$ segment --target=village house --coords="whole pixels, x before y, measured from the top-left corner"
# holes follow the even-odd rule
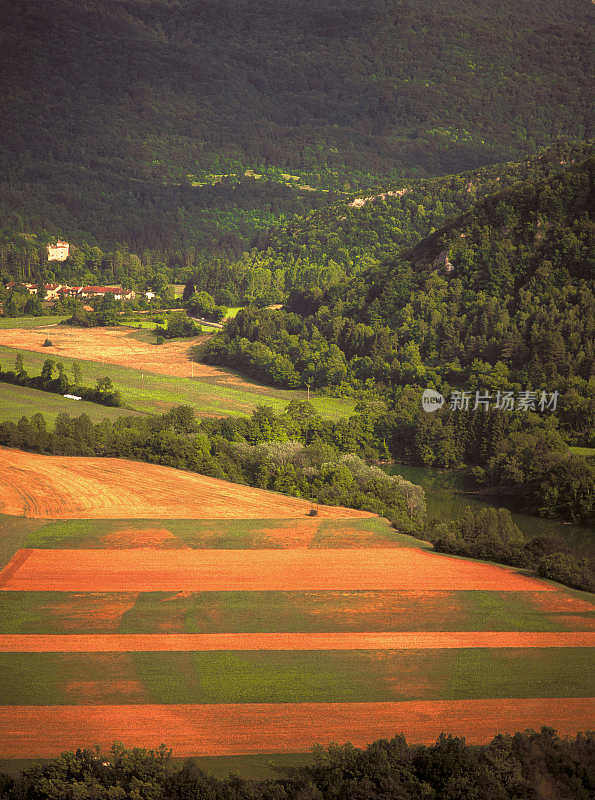
[[[83,286],[63,286],[58,290],[58,295],[62,297],[76,297],[80,292]]]
[[[134,299],[136,295],[136,291],[118,286],[73,286],[56,283],[44,284],[46,302],[53,302],[61,298],[76,298],[81,300],[111,296],[117,301],[122,300],[128,301]],[[11,281],[6,284],[6,289],[11,290],[18,286],[25,288],[30,295],[37,295],[39,290],[39,284]],[[148,290],[141,293],[147,300],[152,300],[157,296],[155,292]]]
[[[50,284],[44,284],[45,296],[46,301],[58,299],[58,295],[63,285],[52,283]],[[32,283],[18,283],[14,281],[10,281],[5,287],[10,290],[17,286],[21,286],[27,289],[28,293],[32,295],[37,295],[39,292],[39,285]]]
[[[44,284],[45,296],[45,300],[50,301],[57,300],[62,286],[61,284],[54,283]]]
[[[85,286],[80,289],[79,296],[83,298],[104,297],[111,295],[116,300],[132,300],[135,296],[135,292],[132,290],[123,289],[122,287],[94,286]]]

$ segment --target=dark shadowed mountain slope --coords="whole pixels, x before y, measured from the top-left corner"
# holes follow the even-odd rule
[[[293,0],[52,0],[42,3],[0,1],[0,86],[4,102],[0,153],[3,216],[31,231],[43,228],[64,234],[87,232],[101,243],[123,241],[138,249],[204,242],[216,248],[226,245],[215,234],[226,222],[225,215],[213,218],[212,209],[228,209],[233,224],[252,216],[245,230],[254,231],[291,210],[306,210],[316,189],[347,191],[402,177],[450,173],[520,156],[563,135],[578,138],[588,135],[589,5],[579,0],[519,3],[382,0],[310,0],[298,3]],[[260,188],[252,198],[249,193],[260,180],[273,192],[270,202]]]

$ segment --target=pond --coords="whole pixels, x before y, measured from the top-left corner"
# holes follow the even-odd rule
[[[487,507],[500,507],[508,505],[504,499],[499,500],[495,497],[467,493],[463,476],[460,472],[400,464],[393,464],[383,468],[391,474],[397,474],[425,488],[428,517],[449,520],[459,517],[467,505],[478,510]],[[530,538],[540,535],[545,536],[555,536],[565,541],[577,555],[595,557],[595,537],[591,528],[543,518],[510,510],[513,518],[520,529]]]

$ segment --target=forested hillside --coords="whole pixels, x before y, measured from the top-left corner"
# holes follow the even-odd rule
[[[317,287],[328,288],[391,258],[470,208],[479,199],[521,180],[545,178],[586,158],[592,150],[589,142],[560,142],[525,160],[479,168],[454,175],[429,179],[404,179],[357,193],[353,192],[331,203],[315,193],[307,193],[307,212],[275,218],[273,213],[261,221],[263,228],[254,232],[255,218],[247,211],[243,217],[235,203],[245,202],[247,210],[257,195],[273,205],[283,196],[291,207],[291,190],[276,183],[255,184],[251,192],[245,183],[235,188],[221,184],[203,189],[218,211],[205,207],[204,247],[182,246],[137,250],[122,245],[112,248],[95,246],[95,237],[87,234],[71,243],[71,254],[65,262],[47,262],[45,245],[56,237],[42,231],[38,235],[5,229],[0,239],[0,272],[4,280],[55,281],[82,284],[118,283],[136,289],[151,287],[160,292],[169,283],[188,283],[189,288],[209,292],[217,302],[233,306],[254,303],[262,306],[286,301],[291,291]]]
[[[569,454],[565,444],[590,445],[594,428],[593,354],[592,231],[592,160],[541,178],[519,182],[478,202],[471,209],[405,253],[324,292],[319,288],[293,293],[283,311],[244,309],[207,346],[203,355],[209,362],[240,365],[245,372],[280,386],[332,387],[348,392],[359,392],[377,399],[361,413],[394,458],[446,467],[475,464],[474,479],[511,495],[523,496],[525,506],[548,515],[587,518],[592,507],[592,473],[587,464]],[[448,397],[453,390],[467,390],[471,403],[459,410],[446,406],[436,414],[426,414],[421,407],[421,390],[431,386]],[[535,402],[527,407],[488,411],[472,403],[477,390],[494,403],[506,393],[535,392]],[[541,391],[558,393],[556,408],[537,407]]]
[[[592,225],[588,212],[592,204],[592,161],[586,161],[546,178],[518,183],[475,204],[472,209],[427,238],[401,257],[386,261],[323,293],[320,289],[293,294],[284,312],[244,310],[210,345],[206,355],[212,361],[242,363],[245,369],[280,384],[323,386],[370,379],[388,385],[434,381],[440,386],[457,385],[463,380],[501,389],[515,382],[558,385],[563,381],[588,380],[592,370],[592,324],[593,298],[589,283],[591,265]],[[247,351],[249,341],[260,344],[291,361],[292,377],[284,379],[273,375],[263,361]],[[321,369],[319,365],[331,348],[337,367],[332,371]]]
[[[0,162],[3,177],[0,213],[10,229],[87,239],[106,248],[122,242],[135,250],[199,245],[239,252],[254,232],[288,213],[328,199],[327,190],[346,193],[399,179],[457,172],[525,155],[561,136],[588,137],[589,4],[575,0],[495,4],[482,0],[472,4],[429,0],[329,0],[248,2],[241,0],[60,0],[41,3],[3,0],[0,5],[3,123]]]

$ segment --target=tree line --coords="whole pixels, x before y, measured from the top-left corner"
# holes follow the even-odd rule
[[[543,727],[540,732],[528,731],[496,736],[488,745],[469,746],[464,739],[442,733],[431,746],[409,745],[403,735],[378,740],[361,749],[349,744],[314,748],[310,765],[281,769],[279,777],[255,781],[234,776],[218,779],[206,774],[194,760],[188,759],[181,765],[172,760],[172,752],[163,745],[158,750],[128,749],[116,742],[108,752],[86,749],[67,752],[45,764],[28,767],[15,777],[0,775],[0,800],[63,800],[67,798],[92,798],[98,800],[132,797],[141,800],[294,800],[484,800],[540,800],[546,785],[548,796],[563,800],[589,800],[595,789],[595,738],[592,733],[579,733],[576,737],[562,738],[551,728]]]
[[[106,376],[98,379],[94,388],[82,385],[82,371],[79,363],[73,361],[72,368],[72,378],[68,375],[63,363],[48,358],[44,362],[39,376],[30,376],[24,366],[23,357],[20,351],[16,356],[14,370],[3,370],[0,364],[0,381],[8,383],[63,395],[67,394],[74,395],[82,399],[108,406],[118,407],[122,405],[122,401],[120,393],[115,387],[110,377]],[[51,342],[46,339],[47,344],[51,347]]]
[[[331,423],[316,415],[310,404],[292,401],[283,413],[277,415],[269,406],[258,407],[249,418],[204,419],[198,424],[190,406],[180,406],[158,417],[125,417],[93,424],[85,414],[73,418],[65,413],[59,414],[53,430],[49,432],[42,414],[21,418],[17,424],[10,422],[0,423],[0,444],[49,454],[130,458],[198,472],[215,477],[296,496],[318,503],[347,506],[374,512],[387,517],[401,530],[412,532],[420,529],[425,515],[425,498],[423,489],[400,477],[389,475],[378,467],[370,466],[360,457],[354,454],[358,449],[358,431],[351,430],[347,420]]]
[[[592,558],[576,556],[557,538],[539,535],[528,539],[514,522],[508,509],[485,508],[476,512],[468,506],[460,518],[446,522],[434,519],[426,526],[425,537],[430,540],[436,551],[498,562],[535,571],[538,576],[559,582],[571,587],[591,592],[595,592],[595,563]]]

